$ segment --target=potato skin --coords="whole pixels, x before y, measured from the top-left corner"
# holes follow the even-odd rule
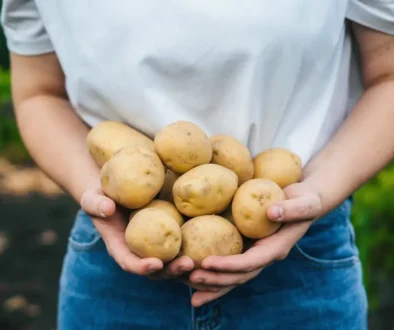
[[[236,227],[227,220],[222,217],[215,215],[205,215],[190,219],[181,227],[182,237],[182,244],[180,254],[188,256],[194,261],[196,269],[201,267],[201,263],[206,257],[214,255],[223,256],[233,255],[241,253],[243,248],[243,243],[242,238]]]
[[[130,215],[130,220],[132,219],[135,214],[144,209],[149,208],[159,209],[164,211],[173,218],[177,222],[179,226],[182,226],[184,222],[183,216],[182,215],[173,204],[169,202],[164,200],[154,199],[142,208],[132,211]]]
[[[267,216],[267,207],[274,202],[286,199],[284,192],[276,183],[270,180],[261,178],[259,179],[253,179],[246,182],[238,188],[232,203],[232,215],[236,226],[242,235],[249,238],[258,239],[269,236],[278,230],[281,224],[269,220]]]
[[[104,121],[92,128],[89,132],[86,139],[89,152],[92,157],[100,168],[106,163],[115,152],[124,147],[130,145],[141,145],[153,151],[155,150],[153,140],[134,129],[122,123],[114,121]]]
[[[277,183],[282,188],[294,183],[298,182],[302,174],[302,165],[300,157],[294,153],[286,149],[280,148],[272,148],[257,155],[253,161],[254,167],[254,178],[264,178],[269,179]]]
[[[116,152],[106,164],[102,168],[100,173],[101,185],[104,193],[118,204],[130,209],[141,208],[150,202],[158,193],[162,187],[164,182],[164,167],[160,159],[155,153],[143,147],[125,147]]]
[[[178,121],[161,129],[156,135],[154,139],[155,150],[167,168],[177,173],[184,173],[196,166],[210,162],[212,157],[212,148],[209,140],[206,134],[196,125],[190,122],[184,121]]]
[[[238,177],[234,172],[222,166],[215,164],[203,164],[192,169],[178,178],[173,187],[174,202],[178,210],[183,214],[190,217],[219,213],[226,209],[230,203],[238,187]]]
[[[232,208],[230,205],[225,211],[220,214],[220,216],[226,219],[235,226],[235,222],[232,213]],[[248,249],[252,247],[256,240],[246,237],[245,236],[241,234],[241,236],[243,240],[243,252],[248,250]]]
[[[254,173],[254,169],[252,157],[247,147],[240,142],[236,139],[230,136],[224,135],[212,135],[210,139],[213,151],[211,163],[221,165],[233,171],[237,174],[238,178],[239,185],[240,185],[248,180],[252,179]]]
[[[176,257],[180,250],[182,238],[181,235],[181,230],[175,219],[174,219],[166,212],[159,209],[147,208],[138,212],[130,221],[125,232],[125,239],[130,251],[142,258],[154,257],[158,258],[164,262],[170,261]]]

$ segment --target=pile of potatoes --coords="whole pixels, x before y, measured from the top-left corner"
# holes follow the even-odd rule
[[[196,267],[200,267],[203,259],[211,255],[223,256],[237,254],[243,252],[245,240],[264,238],[276,232],[281,225],[268,220],[266,215],[268,207],[271,203],[285,199],[283,188],[299,180],[302,172],[301,159],[291,151],[280,148],[273,148],[260,153],[253,159],[247,147],[231,136],[221,135],[208,136],[201,128],[191,122],[179,121],[162,128],[155,136],[153,140],[134,129],[122,123],[111,121],[105,121],[91,129],[87,137],[87,143],[90,154],[101,169],[101,183],[104,193],[119,205],[130,210],[130,215],[125,233],[125,240],[130,250],[141,257],[157,257],[166,263],[181,255],[189,256],[195,263]]]

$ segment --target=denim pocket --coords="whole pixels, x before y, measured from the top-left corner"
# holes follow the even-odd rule
[[[358,254],[358,250],[355,244],[355,239],[352,225],[350,221],[351,209],[352,204],[350,200],[346,200],[345,202],[325,216],[318,220],[313,224],[305,235],[294,247],[292,251],[296,258],[309,265],[320,267],[334,268],[341,267],[348,267],[353,265],[359,261]]]
[[[86,252],[94,250],[98,247],[101,239],[100,235],[96,229],[89,215],[87,215],[84,211],[80,210],[77,214],[74,225],[71,231],[69,238],[69,246],[74,250],[78,252]]]

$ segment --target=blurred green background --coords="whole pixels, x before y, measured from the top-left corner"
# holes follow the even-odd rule
[[[394,164],[390,164],[387,168],[382,171],[359,190],[354,197],[354,205],[352,219],[356,232],[357,243],[360,250],[364,273],[364,280],[368,293],[371,329],[394,329],[394,298],[394,172]],[[9,62],[8,52],[2,31],[0,31],[0,157],[10,160],[13,164],[27,164],[32,163],[20,139],[12,112],[10,89]],[[36,329],[25,324],[24,329]],[[0,329],[7,328],[2,324],[0,318]],[[54,315],[49,316],[53,323]],[[18,329],[10,326],[6,329]]]

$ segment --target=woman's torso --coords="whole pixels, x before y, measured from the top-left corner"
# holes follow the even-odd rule
[[[286,147],[299,154],[305,164],[319,148],[326,143],[344,119],[350,106],[348,97],[359,90],[349,90],[349,77],[351,53],[351,44],[345,21],[347,1],[318,1],[304,0],[270,1],[250,0],[242,1],[164,1],[150,0],[145,2],[126,0],[111,2],[100,0],[93,1],[62,0],[56,1],[36,0],[37,7],[65,72],[69,96],[76,110],[90,126],[107,119],[123,121],[151,136],[165,125],[177,120],[189,120],[203,128],[207,134],[231,134],[248,145],[253,154],[273,146]]]

